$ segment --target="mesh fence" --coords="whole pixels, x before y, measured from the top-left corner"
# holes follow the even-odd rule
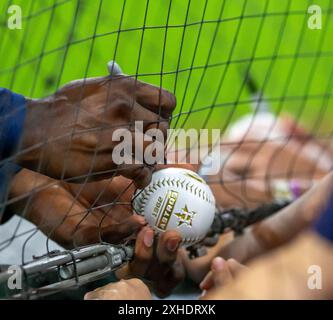
[[[223,153],[219,173],[206,177],[216,196],[219,209],[239,207],[248,209],[271,201],[274,197],[272,186],[281,180],[290,181],[298,180],[300,189],[305,190],[331,170],[333,101],[331,96],[333,80],[333,0],[316,0],[323,17],[321,30],[311,29],[308,24],[311,15],[307,9],[314,3],[306,0],[199,0],[168,0],[164,1],[142,0],[35,0],[2,0],[0,4],[0,86],[35,99],[50,96],[70,81],[108,75],[107,62],[114,59],[129,77],[166,89],[176,95],[177,105],[170,119],[170,128],[221,129],[221,149],[217,150],[213,140],[209,142],[209,151]],[[9,232],[0,234],[1,251],[13,248],[24,264],[28,258],[24,252],[32,245],[39,229],[47,236],[39,244],[43,253],[50,252],[50,239],[67,248],[103,241],[119,244],[123,220],[132,215],[131,198],[135,189],[132,182],[121,177],[118,169],[112,169],[107,179],[97,182],[89,182],[90,175],[94,174],[92,166],[78,181],[64,174],[57,179],[47,177],[42,173],[47,161],[42,156],[35,172],[22,168],[12,182],[20,186],[9,191],[1,207],[2,214],[9,211],[27,219],[35,225],[24,226],[25,220],[17,220]],[[7,26],[7,8],[14,3],[22,8],[22,30],[10,30]],[[24,239],[22,247],[15,245],[16,238]],[[20,149],[9,161],[14,161],[24,150]],[[197,140],[183,147],[189,152]],[[41,121],[52,121],[47,115]],[[201,164],[193,167],[200,172]],[[72,131],[67,137],[73,138]]]

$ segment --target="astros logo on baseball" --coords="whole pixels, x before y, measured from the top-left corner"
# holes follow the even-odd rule
[[[184,245],[191,245],[203,239],[207,233],[213,221],[215,213],[215,200],[211,190],[204,180],[196,173],[186,169],[176,168],[167,168],[154,173],[150,184],[144,190],[138,190],[134,196],[133,203],[133,207],[136,213],[144,216],[151,227],[158,233],[171,229],[175,229],[181,233]]]

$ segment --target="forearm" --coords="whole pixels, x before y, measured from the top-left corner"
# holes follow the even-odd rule
[[[35,196],[34,191],[38,195],[38,190],[42,189],[51,184],[52,184],[53,180],[47,177],[32,171],[26,169],[22,169],[14,176],[11,182],[10,187],[8,201],[6,208],[5,215],[5,221],[14,214],[20,214],[24,213],[24,217],[29,217],[29,214],[34,205],[34,198]]]
[[[232,257],[241,262],[245,262],[257,256],[266,252],[270,249],[280,246],[296,236],[300,232],[309,226],[318,216],[324,209],[333,189],[333,174],[331,173],[325,177],[315,186],[296,201],[275,215],[252,227],[246,233],[220,249],[220,255],[227,259]]]
[[[305,232],[293,243],[260,258],[249,265],[250,269],[239,276],[235,281],[224,287],[213,290],[206,295],[205,299],[277,299],[333,299],[333,268],[333,245],[313,232]],[[309,277],[308,270],[311,265],[320,266],[323,277],[322,286],[322,290],[310,290],[308,286]]]

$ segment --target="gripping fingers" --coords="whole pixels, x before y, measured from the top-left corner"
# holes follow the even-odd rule
[[[203,290],[209,290],[214,287],[221,287],[226,285],[232,281],[233,277],[231,272],[226,261],[222,258],[221,257],[217,257],[213,259],[212,263],[211,270],[206,276],[202,282],[201,281],[200,288]]]
[[[136,87],[136,98],[139,103],[144,107],[150,110],[166,119],[170,117],[176,105],[176,100],[175,96],[171,93],[161,88],[148,84],[141,82],[137,82]]]
[[[140,230],[137,236],[136,240],[135,249],[134,260],[130,262],[127,266],[117,271],[117,278],[126,278],[135,276],[140,277],[144,277],[146,273],[153,258],[153,254],[154,232],[150,227],[146,226]]]
[[[135,233],[146,224],[146,223],[145,219],[141,216],[137,215],[132,215],[123,221],[119,223],[113,224],[109,226],[103,228],[101,236],[104,241],[111,243],[119,243],[119,242]]]
[[[161,234],[157,245],[157,252],[156,252],[159,263],[171,266],[173,265],[177,258],[177,252],[181,242],[181,236],[178,232],[173,230],[169,230]]]

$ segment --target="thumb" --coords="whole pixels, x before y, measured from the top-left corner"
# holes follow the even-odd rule
[[[226,285],[231,282],[233,278],[230,270],[226,261],[221,257],[217,257],[213,259],[211,266],[211,270],[200,284],[200,288],[203,290],[209,290],[213,288],[222,287]]]

